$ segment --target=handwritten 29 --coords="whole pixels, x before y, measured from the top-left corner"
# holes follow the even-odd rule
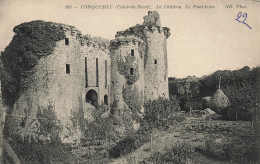
[[[240,12],[237,14],[237,18],[234,20],[236,20],[240,23],[241,23],[245,24],[248,28],[252,29],[245,21],[247,18],[247,13],[244,13],[242,16],[242,12]],[[245,19],[242,21],[238,20],[242,17],[241,16]]]

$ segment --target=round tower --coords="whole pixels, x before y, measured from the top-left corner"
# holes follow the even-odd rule
[[[112,40],[110,44],[111,52],[111,102],[115,107],[119,109],[119,114],[123,112],[121,109],[124,109],[125,105],[131,108],[133,108],[133,105],[142,106],[144,98],[144,72],[143,68],[144,62],[143,57],[144,59],[144,54],[142,49],[144,46],[144,42],[140,39],[134,36],[126,35],[128,36],[123,36],[117,35],[115,40]],[[135,109],[140,107],[134,107]]]
[[[144,91],[145,97],[145,101],[150,100],[156,99],[160,97],[169,98],[168,83],[168,75],[167,52],[167,39],[170,35],[169,28],[161,27],[160,18],[159,14],[155,11],[151,12],[148,12],[148,15],[144,17],[144,24],[143,22],[144,29],[143,29],[146,45],[146,52],[144,60],[144,82],[145,86]]]

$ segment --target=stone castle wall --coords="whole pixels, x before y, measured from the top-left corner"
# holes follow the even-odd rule
[[[22,122],[26,121],[24,128],[30,129],[36,117],[38,109],[46,108],[50,105],[54,107],[55,112],[62,125],[63,129],[61,137],[68,139],[63,142],[70,142],[79,138],[84,132],[84,126],[79,121],[86,113],[90,113],[91,109],[105,103],[109,108],[116,102],[119,109],[127,107],[134,108],[136,104],[130,103],[131,95],[139,105],[143,105],[145,101],[152,100],[161,97],[168,98],[167,49],[166,41],[169,35],[169,30],[158,26],[161,23],[157,12],[156,17],[156,25],[149,23],[149,20],[153,20],[153,14],[150,13],[146,19],[146,23],[136,28],[134,33],[139,34],[130,34],[120,33],[116,35],[116,39],[110,42],[110,47],[93,40],[89,37],[83,36],[79,30],[71,26],[63,25],[62,29],[65,33],[65,39],[56,42],[56,45],[52,54],[41,58],[34,68],[34,74],[30,77],[32,82],[28,88],[20,93],[17,100],[13,105],[11,114],[13,117],[8,118],[9,133],[16,132],[21,126]],[[77,121],[75,126],[75,120]]]
[[[146,38],[146,49],[147,47],[146,55],[146,59],[144,67],[145,89],[145,100],[151,100],[156,99],[160,97],[169,98],[168,87],[168,77],[167,56],[167,47],[166,43],[167,43],[163,28],[161,27],[151,26],[149,30],[148,27],[144,29],[144,33]]]
[[[112,102],[116,101],[118,104],[118,108],[123,108],[125,105],[125,101],[123,98],[123,91],[126,87],[131,86],[136,87],[140,95],[143,104],[144,82],[143,57],[143,56],[140,52],[140,47],[144,44],[143,41],[133,36],[128,36],[126,37],[118,37],[114,40],[110,41],[113,46],[111,53],[111,90],[112,90],[111,94],[111,98]]]
[[[83,79],[82,84],[84,84],[83,98],[84,102],[88,101],[86,96],[89,91],[93,90],[97,93],[98,97],[97,101],[98,105],[104,104],[108,105],[110,101],[110,85],[111,63],[108,49],[107,47],[103,47],[93,42],[87,42],[86,44],[81,47],[81,52],[82,54],[81,61],[82,81]],[[107,100],[105,100],[106,98],[107,96]]]
[[[56,46],[52,54],[46,57],[41,58],[38,62],[37,66],[34,68],[35,72],[32,78],[32,83],[29,88],[25,91],[21,93],[19,99],[15,103],[12,110],[12,116],[9,120],[9,123],[15,127],[10,128],[12,131],[17,128],[21,128],[21,121],[25,118],[29,120],[25,120],[25,127],[30,127],[30,124],[32,124],[33,118],[36,118],[37,110],[39,108],[41,109],[48,108],[49,105],[54,106],[54,108],[57,118],[61,122],[63,129],[62,137],[66,137],[70,136],[68,129],[75,131],[78,127],[73,127],[73,124],[70,118],[74,117],[73,113],[78,113],[82,108],[82,93],[83,87],[81,83],[81,78],[80,55],[81,57],[80,48],[80,44],[76,37],[76,35],[72,35],[70,30],[65,32],[66,36],[69,40],[69,45],[65,45],[65,40],[63,40],[56,42]],[[65,71],[68,64],[70,68],[69,73]],[[15,120],[11,119],[14,118]]]
[[[88,91],[93,90],[97,93],[98,97],[97,103],[100,104],[104,103],[104,97],[107,96],[108,103],[110,98],[109,94],[111,65],[107,47],[103,47],[95,43],[85,42],[84,39],[80,38],[80,31],[73,29],[69,26],[64,28],[66,39],[56,42],[56,45],[52,54],[41,58],[34,69],[35,72],[31,78],[32,83],[28,89],[21,93],[18,99],[13,106],[11,115],[13,116],[8,119],[8,124],[10,131],[8,133],[12,134],[15,129],[21,128],[22,121],[26,118],[25,123],[25,127],[30,129],[32,122],[36,117],[38,108],[45,109],[50,105],[53,106],[58,120],[60,121],[63,128],[61,139],[67,138],[65,142],[70,142],[76,138],[77,139],[84,133],[84,129],[79,122],[76,122],[77,126],[75,126],[72,120],[76,120],[79,121],[79,113],[88,112],[88,102],[86,102],[86,95]],[[105,74],[107,71],[107,83],[105,80]],[[95,66],[98,62],[98,67]],[[86,80],[89,83],[86,85]],[[86,60],[88,64],[86,66]]]

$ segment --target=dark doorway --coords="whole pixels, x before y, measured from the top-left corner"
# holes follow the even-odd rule
[[[108,104],[108,96],[106,94],[104,97],[104,102],[107,106]]]
[[[86,95],[86,102],[87,102],[96,107],[97,107],[98,103],[98,96],[96,91],[91,89],[91,90],[88,91]]]

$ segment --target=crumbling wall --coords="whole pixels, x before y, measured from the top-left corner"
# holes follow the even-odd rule
[[[147,13],[149,14],[143,17],[144,20],[143,25],[146,26],[161,26],[160,16],[158,12],[156,11],[150,11]]]
[[[130,105],[125,102],[130,102],[130,100],[126,100],[123,98],[131,98],[122,94],[131,92],[136,91],[140,98],[138,103],[143,104],[143,90],[144,86],[143,67],[143,57],[144,53],[142,51],[142,47],[144,46],[144,42],[140,39],[134,36],[128,36],[117,36],[116,39],[111,41],[111,73],[112,71],[111,78],[111,102],[116,102],[118,109],[123,109],[126,105]]]
[[[170,36],[169,29],[165,27],[160,27],[160,15],[156,12],[149,12],[148,16],[144,17],[144,21],[143,25],[137,25],[124,31],[117,32],[115,40],[111,41],[109,46],[108,41],[98,37],[82,36],[80,31],[72,26],[40,21],[34,21],[29,23],[25,23],[14,28],[16,34],[10,45],[3,54],[4,64],[5,70],[4,74],[6,79],[2,87],[6,98],[5,100],[9,106],[9,116],[7,122],[7,133],[14,133],[22,129],[29,130],[38,123],[33,123],[36,117],[38,109],[47,108],[49,104],[54,107],[55,112],[63,128],[61,135],[64,142],[70,142],[74,139],[80,137],[80,133],[84,131],[84,123],[80,122],[84,114],[83,111],[88,112],[89,103],[85,101],[87,93],[92,90],[97,93],[97,105],[104,103],[108,105],[115,105],[120,109],[127,107],[131,109],[140,110],[145,100],[155,99],[162,97],[169,98],[168,92],[167,39]],[[110,52],[107,50],[110,45]]]
[[[20,131],[18,129],[25,129],[29,132],[33,131],[30,127],[36,119],[37,110],[46,108],[50,105],[53,106],[58,119],[61,123],[62,127],[61,139],[65,142],[72,142],[75,138],[79,139],[80,135],[79,131],[84,129],[80,129],[80,123],[73,124],[74,117],[80,117],[72,113],[79,113],[82,108],[82,83],[80,71],[82,69],[80,64],[81,60],[80,45],[81,47],[80,40],[81,33],[73,27],[63,25],[62,28],[65,34],[65,38],[55,43],[56,44],[52,54],[42,57],[38,60],[37,65],[33,69],[33,73],[30,77],[30,85],[25,89],[20,92],[18,98],[13,105],[10,115],[7,122],[7,133],[12,134]]]
[[[166,27],[161,27],[160,16],[157,11],[148,11],[148,15],[144,16],[144,21],[142,25],[138,25],[131,27],[125,31],[121,31],[117,32],[116,37],[126,37],[130,35],[137,37],[143,41],[145,46],[139,49],[142,53],[143,61],[144,61],[143,65],[138,65],[143,67],[144,71],[144,93],[145,101],[156,99],[162,97],[169,98],[168,83],[168,77],[167,44],[167,39],[170,35],[170,29]],[[112,65],[113,67],[113,62]]]

